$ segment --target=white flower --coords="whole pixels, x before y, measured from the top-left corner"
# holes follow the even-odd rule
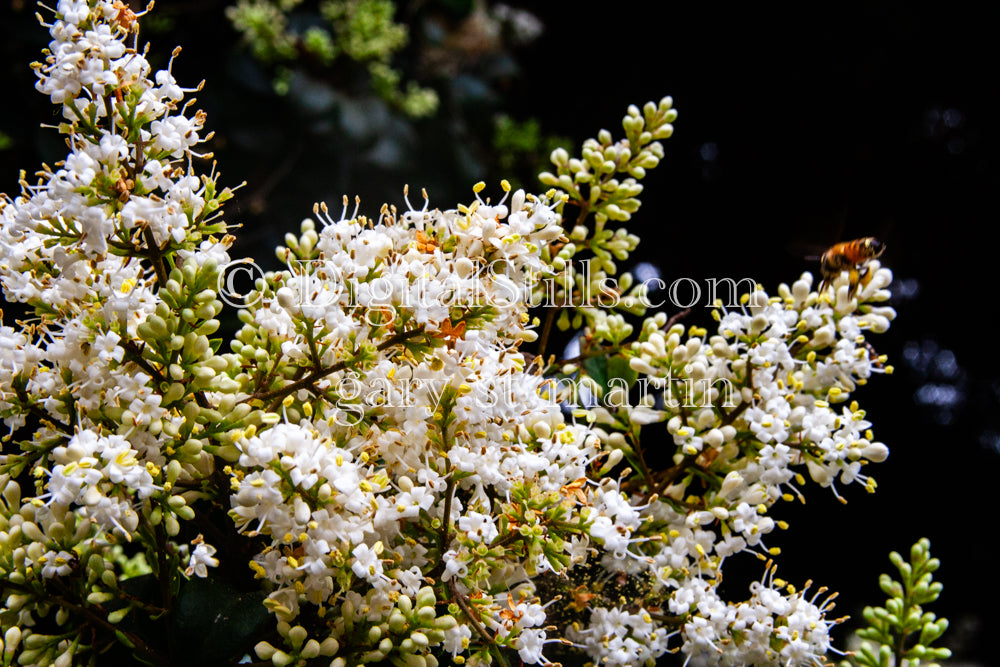
[[[467,532],[469,538],[476,542],[490,543],[496,538],[499,533],[490,516],[477,512],[471,511],[467,515],[460,518],[458,522],[458,529]]]
[[[50,550],[38,559],[38,563],[42,565],[42,577],[47,578],[69,575],[72,571],[72,565],[76,560],[76,556],[63,550],[56,552]]]
[[[385,581],[387,578],[383,573],[383,567],[379,554],[381,553],[380,544],[375,548],[370,547],[366,544],[360,544],[353,549],[352,554],[355,558],[352,569],[356,576],[367,580],[372,583]]]
[[[189,577],[193,574],[201,578],[208,577],[208,567],[217,567],[219,563],[218,559],[213,557],[216,552],[216,548],[204,542],[200,534],[193,542],[196,546],[190,557],[188,566],[185,571],[185,575]]]
[[[455,550],[449,550],[443,556],[443,560],[445,564],[445,570],[441,577],[446,582],[454,577],[464,577],[468,574],[467,563],[472,557],[468,555],[462,556]]]
[[[548,662],[542,654],[547,632],[540,628],[528,628],[521,631],[513,646],[518,650],[519,655],[523,662],[529,664],[546,663]]]

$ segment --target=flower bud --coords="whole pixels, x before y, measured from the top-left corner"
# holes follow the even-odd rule
[[[457,626],[458,622],[452,615],[446,615],[435,618],[434,623],[434,627],[440,630],[449,630]]]
[[[418,591],[417,596],[417,607],[431,606],[436,603],[435,593],[433,588],[429,586],[425,586]]]
[[[305,641],[308,636],[307,630],[303,626],[296,625],[289,630],[287,637],[293,647],[298,648]]]
[[[885,460],[889,453],[888,447],[882,443],[872,443],[862,448],[862,453],[865,458],[873,462],[881,462]]]
[[[4,636],[4,653],[12,655],[19,645],[21,638],[21,629],[15,626],[7,630]]]
[[[339,643],[337,639],[333,637],[327,637],[320,645],[320,655],[327,656],[334,656],[339,650]]]
[[[114,611],[107,615],[107,621],[112,624],[116,624],[120,622],[127,615],[131,608],[126,606],[120,609]]]
[[[321,647],[319,642],[314,639],[309,639],[300,652],[300,656],[303,658],[309,659],[317,657],[320,653]]]

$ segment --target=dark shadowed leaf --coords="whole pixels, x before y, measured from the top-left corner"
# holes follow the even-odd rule
[[[262,604],[265,594],[261,592],[242,593],[221,582],[210,579],[194,578],[183,584],[179,594],[173,626],[176,643],[174,656],[178,663],[196,667],[211,667],[235,661],[251,647],[269,622],[269,613]]]

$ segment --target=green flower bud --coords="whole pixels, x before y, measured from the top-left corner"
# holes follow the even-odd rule
[[[320,653],[321,646],[319,642],[314,639],[309,639],[300,652],[300,656],[303,658],[309,659],[317,657]]]
[[[339,643],[337,639],[333,637],[326,637],[320,645],[320,655],[327,656],[334,656],[339,650]]]
[[[4,642],[5,646],[4,651],[5,654],[12,654],[17,648],[21,640],[22,633],[19,627],[14,626],[7,630],[4,636]]]
[[[156,338],[164,338],[171,333],[166,321],[162,318],[156,315],[150,315],[145,322]]]
[[[407,620],[399,610],[400,609],[394,609],[390,615],[388,623],[390,631],[396,634],[400,634],[407,628]]]
[[[262,641],[255,644],[254,650],[257,656],[263,660],[269,660],[274,654],[278,650],[266,641]]]
[[[18,664],[27,666],[30,665],[34,666],[39,664],[39,657],[42,651],[37,649],[25,650],[18,656]]]
[[[360,657],[361,664],[374,663],[380,662],[386,658],[386,655],[383,651],[375,650],[364,652]]]
[[[204,365],[197,365],[193,371],[193,375],[196,381],[200,383],[206,383],[212,380],[215,376],[215,371],[210,366]]]
[[[297,648],[301,646],[308,636],[308,631],[303,627],[298,625],[291,628],[287,634],[287,638],[293,647]]]
[[[206,320],[194,330],[196,334],[205,336],[213,334],[220,328],[220,321],[214,318],[214,307],[211,305],[205,305],[196,312],[197,317]]]
[[[205,366],[212,368],[216,372],[222,372],[228,369],[229,363],[225,357],[213,355],[202,361]]]
[[[458,622],[453,616],[449,615],[441,616],[434,619],[434,627],[440,630],[449,630],[457,626]]]
[[[37,525],[32,522],[27,521],[22,523],[20,527],[23,534],[31,540],[37,542],[46,542],[46,537]]]
[[[126,607],[116,610],[107,615],[107,621],[112,624],[116,624],[120,622],[127,615],[131,608],[126,606]]]
[[[162,404],[168,405],[181,399],[185,395],[186,391],[185,385],[179,382],[174,382],[169,387],[163,398]],[[177,365],[171,365],[171,369]],[[182,368],[181,371],[183,373]]]
[[[433,588],[427,586],[422,588],[418,591],[416,603],[418,608],[421,607],[433,606],[436,602],[436,597]]]
[[[186,285],[190,285],[196,282],[198,269],[197,263],[194,259],[189,257],[183,264],[182,271],[183,280]]]
[[[238,461],[242,453],[237,447],[231,444],[227,444],[219,447],[215,450],[215,454],[230,463],[234,463]]]

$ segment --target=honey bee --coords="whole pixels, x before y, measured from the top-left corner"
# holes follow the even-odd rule
[[[822,279],[819,290],[821,292],[828,286],[844,271],[848,271],[850,281],[849,296],[853,296],[857,289],[860,282],[868,274],[867,265],[869,261],[880,256],[885,249],[885,243],[873,237],[864,237],[855,240],[838,243],[833,246],[823,253],[820,259]]]

